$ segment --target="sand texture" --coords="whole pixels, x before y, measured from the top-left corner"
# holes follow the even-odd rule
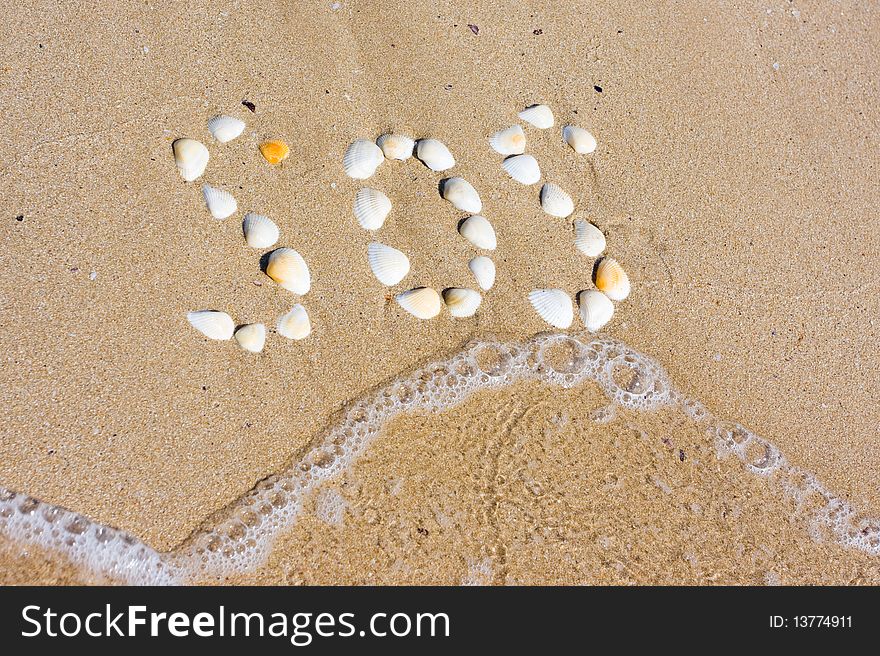
[[[629,271],[634,293],[618,307],[606,333],[659,360],[680,392],[771,440],[788,459],[862,512],[880,515],[880,410],[878,170],[878,8],[868,3],[740,2],[596,2],[430,3],[322,2],[52,3],[30,0],[0,9],[0,92],[5,100],[0,122],[0,335],[5,350],[0,375],[0,484],[131,533],[158,551],[173,550],[221,509],[316,444],[349,400],[481,335],[521,340],[546,329],[525,298],[532,288],[589,289],[591,263],[571,246],[571,219],[590,219],[606,233],[608,249]],[[481,393],[447,413],[403,416],[390,425],[351,469],[306,501],[307,511],[260,571],[235,579],[264,583],[877,583],[876,559],[815,538],[773,486],[745,473],[737,459],[719,459],[706,435],[665,410],[600,424],[583,419],[603,403],[599,390],[524,385]],[[474,286],[466,263],[477,251],[455,232],[459,214],[437,195],[438,175],[414,159],[384,164],[366,184],[345,177],[340,161],[348,143],[392,130],[444,141],[458,159],[454,172],[474,183],[498,235],[497,280],[474,318],[418,321],[399,308],[389,295],[412,286]],[[516,122],[516,112],[535,101],[551,105],[558,125],[549,131],[526,128],[527,150],[539,160],[545,177],[569,190],[578,208],[570,220],[550,218],[537,205],[538,189],[510,181],[486,137]],[[231,342],[209,342],[187,325],[186,312],[209,307],[270,326],[297,301],[307,306],[315,331],[299,343],[270,334],[263,354],[246,353]],[[245,211],[269,214],[312,270],[312,290],[301,299],[271,283],[240,235]],[[384,288],[370,273],[365,251],[372,238],[351,216],[353,194],[365,184],[386,191],[395,206],[379,238],[409,254],[413,272],[395,288]],[[3,581],[57,583],[78,579],[54,555],[5,544],[0,555]],[[170,142],[185,135],[207,143],[212,157],[203,179],[186,184],[176,172]],[[201,181],[231,189],[240,213],[218,222],[204,209]],[[600,145],[590,157],[576,156],[560,138],[559,129],[570,121],[593,131]],[[246,120],[245,134],[226,145],[213,143],[205,122],[220,112]],[[266,138],[283,138],[293,154],[279,167],[269,167],[256,148]],[[316,513],[334,494],[343,499],[339,517]]]

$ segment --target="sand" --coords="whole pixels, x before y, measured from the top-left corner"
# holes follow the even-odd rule
[[[524,338],[546,328],[525,300],[530,288],[552,286],[574,291],[589,287],[590,264],[571,247],[568,224],[542,214],[533,189],[509,181],[485,140],[531,102],[548,102],[560,126],[571,121],[595,131],[600,147],[589,160],[572,156],[556,131],[526,130],[545,177],[571,190],[580,211],[606,232],[610,253],[626,265],[635,289],[606,331],[661,362],[680,390],[773,441],[789,459],[864,512],[880,514],[878,302],[877,72],[880,13],[868,5],[817,7],[787,2],[736,3],[699,7],[691,3],[515,3],[470,9],[424,3],[308,2],[67,5],[28,2],[4,9],[0,90],[6,100],[0,133],[3,274],[0,280],[0,334],[7,351],[0,374],[0,483],[134,534],[161,552],[175,548],[209,517],[316,442],[348,400],[479,335]],[[462,582],[471,568],[476,582],[739,582],[872,580],[864,555],[813,541],[801,526],[777,533],[756,520],[718,521],[717,504],[750,491],[750,511],[782,522],[784,505],[725,461],[713,478],[675,469],[683,497],[626,559],[619,549],[667,496],[657,485],[627,489],[625,505],[607,494],[593,507],[605,462],[636,472],[677,467],[615,425],[565,428],[538,462],[545,495],[534,496],[509,477],[522,466],[496,408],[537,408],[535,421],[587,407],[591,398],[527,388],[480,396],[444,416],[393,424],[349,475],[376,498],[377,516],[399,515],[392,529],[348,510],[340,527],[305,517],[275,554],[260,582],[366,582],[367,571],[383,582]],[[367,235],[350,215],[357,182],[344,177],[340,162],[347,143],[392,129],[445,141],[460,162],[454,171],[475,184],[498,234],[498,280],[474,319],[418,322],[391,302],[366,265]],[[304,299],[316,330],[299,344],[272,335],[260,356],[200,338],[185,322],[189,309],[223,308],[240,321],[273,321],[298,299],[271,284],[258,268],[259,253],[242,245],[238,216],[217,223],[204,209],[198,184],[184,184],[175,170],[169,144],[180,135],[205,140],[213,155],[204,181],[232,188],[242,209],[268,213],[312,268],[313,289]],[[396,206],[380,238],[409,253],[414,269],[407,283],[439,287],[473,284],[465,264],[475,251],[454,232],[459,215],[436,196],[439,176],[414,161],[382,166],[369,184],[386,191]],[[505,459],[507,485],[491,488],[519,510],[500,504],[493,519],[482,513],[488,450]],[[246,120],[246,134],[223,147],[211,143],[204,123],[220,111]],[[15,551],[5,578],[51,582],[61,576]],[[432,507],[451,494],[461,500],[462,528],[437,531]],[[255,145],[272,136],[291,144],[291,158],[274,169],[261,160]],[[706,494],[712,511],[695,519],[679,508]],[[657,439],[669,420],[642,417],[641,427]],[[424,447],[427,429],[443,436],[444,446]],[[405,480],[401,494],[382,492],[387,480]],[[700,530],[715,530],[712,550],[695,537]],[[769,549],[776,568],[749,556]],[[579,474],[591,487],[575,490]]]

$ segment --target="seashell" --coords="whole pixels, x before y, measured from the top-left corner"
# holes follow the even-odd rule
[[[598,289],[606,294],[611,300],[618,301],[622,301],[626,299],[630,292],[630,282],[628,276],[621,265],[615,259],[606,257],[600,261],[595,271],[595,284]]]
[[[405,310],[414,316],[420,319],[429,319],[435,317],[441,311],[442,303],[440,296],[434,289],[425,287],[419,287],[397,294],[395,297],[396,302]]]
[[[582,321],[589,332],[596,332],[606,325],[611,319],[613,315],[614,309],[613,303],[606,295],[599,291],[595,290],[585,290],[578,294],[579,313]]]
[[[468,265],[470,270],[474,276],[480,288],[486,291],[492,288],[494,284],[496,275],[496,269],[492,260],[485,256],[476,256],[470,260]]]
[[[569,125],[564,127],[562,132],[563,138],[571,147],[576,152],[580,154],[590,154],[595,151],[597,144],[595,137],[587,130],[573,125]]]
[[[227,313],[210,310],[203,310],[201,311],[192,311],[187,314],[187,319],[192,326],[208,338],[218,340],[227,340],[232,338],[235,327],[234,321]]]
[[[418,141],[416,147],[416,157],[432,170],[437,172],[446,170],[454,167],[456,163],[454,158],[446,146],[441,142],[435,139],[424,139]]]
[[[506,158],[502,164],[504,169],[513,179],[522,184],[527,185],[531,185],[536,183],[540,180],[541,172],[537,161],[532,155],[518,155]]]
[[[278,241],[280,234],[279,228],[272,220],[265,216],[250,212],[245,215],[242,225],[242,230],[248,246],[261,249],[271,247]]]
[[[540,129],[546,129],[554,126],[554,117],[552,111],[547,105],[537,104],[526,108],[518,114],[519,118]]]
[[[234,334],[234,338],[242,348],[248,351],[256,353],[261,352],[264,347],[266,336],[266,329],[264,324],[260,323],[242,325]]]
[[[536,289],[529,293],[529,300],[540,317],[549,324],[557,328],[564,329],[568,328],[573,320],[573,312],[571,298],[561,289]]]
[[[290,152],[290,148],[284,141],[278,140],[270,140],[264,142],[259,145],[259,150],[268,163],[272,165],[277,165],[288,157]]]
[[[207,126],[214,139],[221,143],[226,143],[240,136],[246,127],[244,122],[240,119],[224,115],[220,115],[209,120]]]
[[[182,138],[174,141],[172,147],[175,159],[180,175],[188,182],[194,181],[203,174],[207,165],[209,158],[209,154],[207,149],[201,142],[188,138]]]
[[[459,229],[460,234],[473,244],[475,247],[488,250],[494,250],[497,245],[496,234],[490,222],[481,215],[474,215],[461,222]]]
[[[204,198],[206,205],[213,217],[219,220],[226,219],[237,211],[237,202],[233,196],[228,192],[224,190],[204,184],[202,188]]]
[[[343,157],[343,167],[346,174],[350,177],[356,179],[366,179],[372,176],[378,167],[384,160],[384,153],[374,142],[364,139],[358,139],[351,143],[346,150]]]
[[[266,274],[284,288],[298,295],[305,295],[310,290],[310,273],[306,263],[299,253],[289,248],[279,248],[270,254],[266,269]]]
[[[490,145],[495,151],[504,156],[522,154],[525,152],[526,138],[523,130],[520,125],[515,125],[499,131],[492,135],[489,140]]]
[[[572,198],[560,187],[553,183],[545,183],[542,187],[540,194],[540,199],[543,210],[552,216],[560,218],[567,218],[574,210],[574,204]]]
[[[409,272],[410,264],[408,257],[401,251],[381,243],[373,242],[368,246],[368,258],[372,272],[381,283],[387,286],[397,285]]]
[[[381,149],[386,159],[404,161],[408,159],[412,156],[415,146],[415,142],[412,138],[399,134],[384,134],[377,139],[376,143]]]
[[[454,177],[444,181],[442,193],[444,198],[449,201],[458,209],[464,212],[478,214],[482,208],[482,202],[476,190],[471,184],[461,177]]]
[[[381,228],[392,208],[391,200],[381,191],[370,188],[362,188],[356,194],[353,209],[355,216],[362,228],[369,230],[377,230]]]
[[[464,288],[449,288],[443,291],[443,299],[452,316],[457,317],[469,317],[474,315],[482,300],[481,295],[475,290]]]
[[[575,246],[583,253],[589,257],[596,257],[602,253],[606,246],[606,239],[602,231],[591,223],[581,220],[574,221],[575,241]]]
[[[311,323],[307,312],[303,305],[297,303],[288,313],[279,317],[276,328],[278,333],[284,337],[295,340],[301,340],[308,336],[311,332]]]

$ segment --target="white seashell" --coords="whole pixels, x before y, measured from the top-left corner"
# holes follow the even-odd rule
[[[218,340],[227,340],[232,338],[235,327],[233,320],[228,313],[210,310],[188,312],[187,317],[190,324],[208,338]]]
[[[356,193],[353,210],[355,216],[362,228],[369,230],[376,230],[381,228],[392,208],[392,204],[389,198],[381,191],[370,188],[362,188]]]
[[[486,291],[492,288],[494,284],[496,275],[496,269],[492,260],[485,256],[478,256],[471,259],[468,265],[470,270],[474,276],[480,288]]]
[[[482,209],[482,202],[476,190],[471,184],[461,177],[454,177],[444,181],[443,186],[443,197],[450,202],[458,209],[464,212],[478,214]]]
[[[264,324],[260,323],[246,324],[235,331],[234,338],[243,349],[252,352],[257,353],[263,350],[266,338],[266,329]]]
[[[574,204],[572,198],[560,187],[553,183],[545,183],[542,188],[540,194],[540,199],[543,210],[552,216],[560,218],[567,218],[574,210]]]
[[[208,128],[213,137],[220,143],[226,143],[240,136],[246,127],[244,121],[230,116],[221,115],[213,118],[208,121]]]
[[[383,152],[385,157],[390,160],[399,160],[404,161],[408,159],[412,156],[415,146],[415,142],[412,138],[399,134],[384,134],[377,139],[376,144],[380,147]]]
[[[295,340],[301,340],[308,336],[311,332],[311,325],[307,310],[300,304],[296,304],[287,314],[283,315],[278,319],[276,328],[278,333],[284,337]]]
[[[270,254],[266,269],[266,274],[284,288],[298,295],[305,295],[310,290],[310,273],[306,263],[299,253],[289,248],[279,248]]]
[[[201,142],[188,138],[182,138],[174,141],[172,147],[175,159],[180,175],[188,182],[194,181],[203,174],[207,165],[209,158],[209,153],[206,147]]]
[[[573,320],[573,311],[571,299],[562,289],[535,289],[529,295],[529,300],[537,313],[549,324],[557,328],[564,329],[569,327]]]
[[[583,253],[589,257],[596,257],[604,251],[606,246],[606,239],[602,231],[591,223],[581,220],[574,221],[575,241],[575,246]]]
[[[446,146],[441,142],[435,139],[424,139],[418,141],[416,147],[416,157],[433,171],[443,171],[454,167],[456,163],[454,158]]]
[[[278,241],[280,234],[279,228],[272,220],[265,216],[253,213],[249,213],[244,216],[242,226],[242,230],[248,246],[261,249],[271,247]]]
[[[419,287],[397,294],[395,297],[396,302],[405,310],[414,316],[420,319],[429,319],[435,317],[442,310],[442,302],[440,296],[434,289],[425,287]]]
[[[368,258],[372,272],[381,283],[387,286],[397,285],[409,272],[410,264],[408,257],[401,251],[381,243],[373,242],[368,246]]]
[[[506,158],[502,164],[504,169],[513,179],[522,184],[527,185],[531,185],[536,183],[540,180],[541,172],[537,161],[532,155],[518,155]]]
[[[582,321],[589,332],[596,332],[606,325],[611,319],[613,315],[614,309],[613,303],[606,295],[599,291],[595,290],[585,290],[578,294],[579,313]]]
[[[469,317],[474,315],[482,300],[481,295],[475,290],[463,288],[449,288],[443,291],[443,299],[452,316],[457,317]]]
[[[498,153],[505,156],[525,153],[526,139],[523,129],[520,125],[515,125],[499,131],[492,135],[489,140],[490,146]]]
[[[587,130],[573,125],[569,125],[564,127],[562,132],[564,140],[579,154],[589,154],[595,151],[597,144],[595,137]]]
[[[373,142],[365,139],[358,139],[348,146],[343,156],[343,166],[346,174],[350,177],[356,179],[366,179],[372,176],[378,167],[384,160],[384,155],[381,149]]]
[[[626,299],[630,292],[630,282],[628,276],[621,265],[615,259],[607,257],[600,261],[596,268],[594,281],[597,288],[604,293],[611,299],[615,301],[622,301]]]
[[[475,247],[488,250],[494,250],[497,245],[496,234],[490,222],[481,215],[473,215],[462,222],[459,227],[460,234],[473,244]]]
[[[226,219],[237,211],[237,202],[230,192],[205,184],[202,188],[204,198],[206,205],[213,217],[219,220]]]
[[[518,114],[519,118],[540,129],[546,129],[554,126],[554,117],[550,108],[546,105],[538,104],[526,108]]]

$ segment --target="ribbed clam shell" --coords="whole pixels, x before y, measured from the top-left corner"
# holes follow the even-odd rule
[[[530,155],[515,155],[504,160],[502,164],[503,168],[513,179],[522,184],[527,185],[531,185],[536,183],[540,180],[541,174],[540,168],[536,159]]]
[[[259,149],[265,160],[272,165],[277,165],[288,157],[290,152],[290,148],[283,140],[269,140],[264,142],[259,145]]]
[[[459,233],[475,246],[475,247],[488,250],[494,250],[497,245],[496,234],[490,222],[481,215],[473,215],[462,222],[459,227]]]
[[[552,326],[562,329],[568,328],[573,320],[573,309],[571,300],[565,291],[558,289],[535,289],[529,295],[529,300],[535,310],[542,319]]]
[[[385,158],[392,160],[397,160],[404,161],[408,159],[412,156],[415,146],[415,141],[411,138],[404,135],[394,133],[392,134],[384,134],[377,139],[376,143],[384,153]]]
[[[264,348],[266,337],[266,329],[264,324],[260,323],[254,323],[241,326],[234,332],[234,338],[242,348],[248,351],[256,353],[261,352]]]
[[[287,313],[278,319],[276,327],[278,333],[284,337],[295,340],[301,340],[308,336],[311,332],[311,323],[307,311],[301,304],[297,304]]]
[[[448,148],[441,141],[434,139],[422,139],[417,142],[416,149],[416,157],[433,171],[443,171],[454,167],[456,163],[454,158]]]
[[[188,322],[196,329],[208,338],[216,340],[227,340],[232,338],[235,327],[234,322],[228,313],[210,310],[191,311],[187,315]]]
[[[526,138],[523,130],[520,125],[515,125],[499,131],[493,134],[489,140],[490,145],[495,151],[504,156],[521,154],[525,152],[526,142]]]
[[[576,152],[580,154],[589,154],[595,151],[597,144],[595,137],[586,129],[571,125],[567,125],[562,129],[563,138],[571,147]]]
[[[576,248],[589,257],[596,257],[604,251],[606,246],[606,239],[601,230],[591,223],[581,220],[575,220],[574,225],[575,238],[574,240]]]
[[[587,290],[579,292],[578,297],[579,313],[582,321],[589,332],[596,332],[606,325],[611,319],[613,315],[614,309],[613,303],[606,295],[599,291],[595,290]]]
[[[572,198],[560,187],[553,183],[545,183],[542,187],[540,195],[540,199],[543,210],[549,215],[560,218],[567,218],[574,210],[574,204]]]
[[[554,126],[554,117],[550,108],[546,105],[541,104],[536,104],[527,108],[518,113],[519,118],[540,129],[546,129]]]
[[[343,156],[343,167],[346,174],[350,177],[356,179],[366,179],[372,176],[385,157],[382,150],[374,142],[364,139],[358,139],[349,145]]]
[[[203,174],[207,165],[209,158],[209,153],[206,147],[200,142],[190,138],[182,138],[174,141],[172,147],[175,159],[180,175],[188,182],[194,181]]]
[[[402,252],[392,247],[373,241],[368,248],[368,258],[371,269],[376,278],[383,284],[387,286],[397,285],[409,272],[410,264],[408,257]]]
[[[291,248],[279,248],[270,254],[266,269],[266,274],[284,288],[298,295],[305,295],[310,290],[310,273],[307,265],[301,255]]]
[[[442,308],[442,302],[439,294],[434,289],[425,287],[419,287],[397,294],[395,297],[396,302],[405,310],[414,316],[420,319],[429,319],[438,315]]]
[[[224,115],[220,115],[213,118],[208,121],[208,128],[214,139],[221,143],[226,143],[236,138],[241,135],[245,128],[245,123],[240,119]]]
[[[472,289],[462,288],[449,288],[443,291],[443,299],[451,315],[455,317],[469,317],[474,315],[482,300],[480,293]]]
[[[480,288],[486,291],[492,288],[494,284],[496,275],[496,269],[492,260],[485,256],[476,256],[470,260],[468,265],[470,270],[474,276]]]
[[[248,246],[260,249],[272,247],[278,241],[280,234],[278,226],[268,217],[254,213],[247,213],[243,219],[242,228],[245,239]]]
[[[205,184],[202,188],[204,198],[206,205],[213,217],[219,220],[226,219],[237,211],[237,202],[230,192]]]
[[[377,230],[381,228],[392,208],[392,204],[389,198],[381,191],[370,188],[362,188],[356,193],[353,208],[354,214],[361,227],[368,230]]]
[[[443,182],[443,197],[450,202],[458,209],[464,212],[478,214],[482,209],[482,202],[476,190],[471,184],[461,177],[453,177]]]
[[[595,271],[595,284],[598,289],[606,294],[611,300],[618,301],[622,301],[626,299],[630,292],[630,282],[628,276],[621,265],[615,259],[607,257],[600,261]]]

